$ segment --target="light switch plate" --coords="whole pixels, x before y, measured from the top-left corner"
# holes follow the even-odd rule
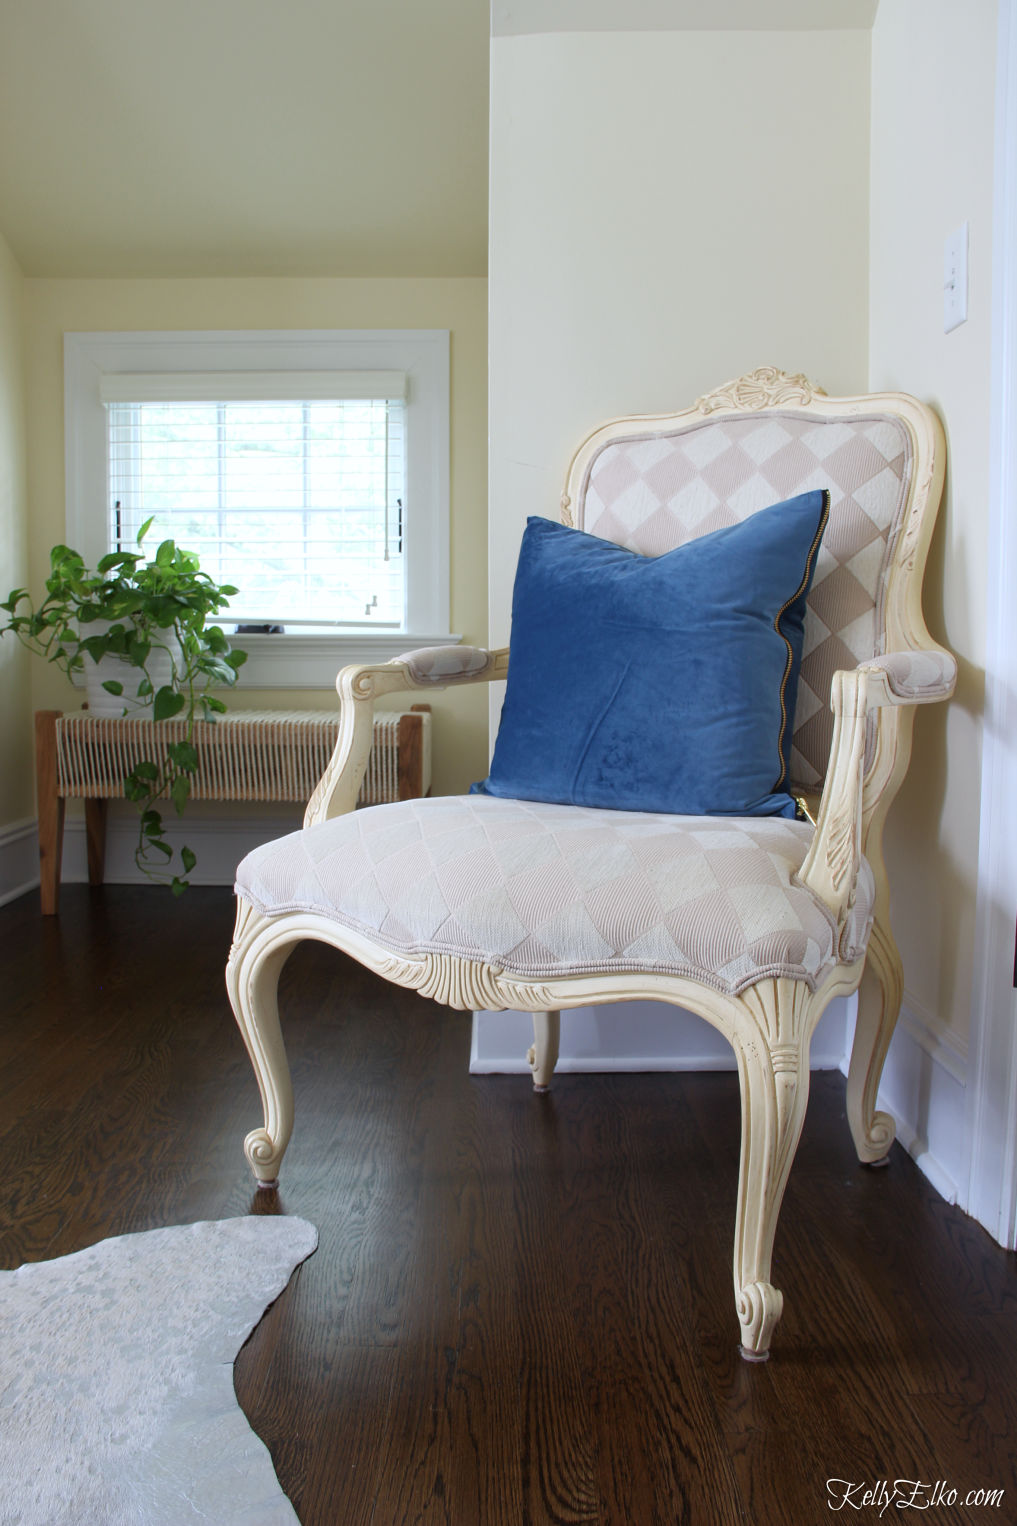
[[[944,254],[944,297],[943,320],[944,333],[949,333],[967,320],[968,292],[968,225],[966,222],[946,239]]]

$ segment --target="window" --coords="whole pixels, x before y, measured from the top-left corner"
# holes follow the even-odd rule
[[[186,398],[153,398],[162,388],[135,374],[111,377],[99,389],[107,410],[109,516],[106,537],[108,550],[133,549],[141,526],[152,518],[148,545],[170,537],[198,554],[203,568],[217,581],[235,584],[240,591],[230,604],[231,620],[285,623],[286,628],[371,626],[403,630],[405,595],[402,519],[406,495],[404,378],[399,374],[375,384],[350,377],[351,398],[336,398],[337,384],[326,375],[317,398],[299,374],[287,389],[272,374],[257,378],[265,399],[235,399],[228,381],[213,388],[201,377],[172,378]]]
[[[283,625],[285,635],[243,635],[250,659],[243,676],[251,686],[332,686],[337,668],[347,661],[382,660],[412,646],[454,640],[448,630],[448,336],[443,330],[276,334],[70,334],[65,337],[68,539],[92,563],[109,549],[130,549],[144,521],[154,518],[146,545],[170,536],[197,554],[212,578],[237,585],[227,624]]]

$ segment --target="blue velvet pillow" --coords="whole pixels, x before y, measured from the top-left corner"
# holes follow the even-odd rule
[[[497,796],[631,810],[703,815],[795,815],[795,805],[786,789],[807,595],[829,510],[829,493],[818,489],[757,512],[744,520],[651,558],[536,516],[527,521],[514,586],[509,671],[499,734],[488,778],[472,790]]]

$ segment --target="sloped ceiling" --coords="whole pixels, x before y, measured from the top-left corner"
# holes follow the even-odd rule
[[[26,276],[352,275],[482,275],[486,271],[489,12],[486,0],[0,0],[0,228]]]

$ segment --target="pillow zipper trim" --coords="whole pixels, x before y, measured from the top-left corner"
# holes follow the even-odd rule
[[[823,489],[823,508],[814,538],[807,557],[802,579],[796,591],[784,604],[775,616],[774,629],[787,646],[787,659],[779,693],[781,716],[778,746],[780,761],[780,772],[774,788],[782,787],[788,775],[781,744],[788,721],[786,705],[786,689],[793,665],[794,653],[789,639],[781,628],[780,622],[786,612],[801,596],[804,590],[810,583],[814,561],[829,518],[831,502],[829,489]]]

